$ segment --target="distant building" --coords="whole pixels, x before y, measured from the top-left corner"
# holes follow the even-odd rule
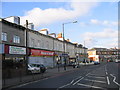
[[[114,60],[118,57],[118,52],[119,54],[118,49],[114,49],[100,48],[91,48],[93,49],[89,49],[88,52],[88,58],[92,61],[100,60],[98,61],[102,62],[100,61]]]

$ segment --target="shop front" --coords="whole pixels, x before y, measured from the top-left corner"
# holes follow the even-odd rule
[[[65,65],[63,64],[68,65],[69,65],[69,54],[67,53],[62,53],[61,58],[62,56],[62,64]]]
[[[30,49],[30,55],[28,59],[28,63],[31,64],[42,64],[46,66],[47,67],[53,67],[54,65],[54,59],[53,61],[54,52],[53,51],[49,51],[36,49]]]
[[[14,46],[5,45],[5,55],[4,53],[3,57],[2,66],[4,72],[5,70],[4,74],[5,72],[7,76],[5,77],[12,77],[19,76],[20,71],[21,72],[25,74],[26,70],[25,72],[26,68],[25,70],[26,64],[25,65],[26,61],[25,63],[26,48],[22,47]]]
[[[62,65],[62,60],[63,62],[62,58],[63,60],[62,56],[62,52],[58,52],[56,51],[54,55],[55,62],[54,60],[55,66],[60,65]]]

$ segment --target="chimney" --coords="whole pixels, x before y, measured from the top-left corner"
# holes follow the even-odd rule
[[[52,34],[47,34],[50,36],[56,38],[56,34],[54,33],[50,33]]]
[[[62,33],[58,33],[60,34],[57,34],[57,38],[63,38],[62,35]]]
[[[43,34],[48,35],[48,29],[42,29],[37,32],[39,32]]]
[[[65,41],[70,42],[70,40],[68,39]]]
[[[4,20],[8,21],[12,23],[14,23],[20,25],[20,17],[16,16],[11,16],[4,19]]]
[[[34,30],[34,24],[32,23],[28,23],[28,28]]]
[[[62,33],[58,33],[60,34],[57,34],[57,37],[58,39],[63,41]]]

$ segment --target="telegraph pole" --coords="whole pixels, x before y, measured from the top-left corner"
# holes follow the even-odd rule
[[[28,75],[28,20],[26,20],[26,72]]]

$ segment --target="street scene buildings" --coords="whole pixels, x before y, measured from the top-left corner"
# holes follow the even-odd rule
[[[59,40],[64,37],[62,37],[62,33],[57,36],[58,37],[53,37],[49,35],[47,29],[42,30],[38,31],[32,30],[31,28],[27,28],[23,26],[19,25],[19,17],[8,17],[13,19],[7,22],[7,18],[5,19],[1,19],[0,23],[2,26],[1,38],[2,42],[1,45],[2,49],[1,49],[2,51],[1,56],[2,54],[3,66],[5,68],[10,69],[10,71],[16,70],[16,68],[23,68],[25,71],[26,63],[31,64],[42,64],[46,66],[47,67],[56,67],[58,62],[59,62],[60,65],[64,65],[66,62],[66,66],[67,65],[74,63],[83,62],[84,60],[88,61],[88,56],[87,52],[88,48],[83,47],[83,45],[77,43],[73,43],[69,41],[65,40],[65,42],[63,40]],[[26,30],[27,32],[27,41],[26,38]],[[64,51],[63,46],[65,44],[65,49]],[[27,52],[26,54],[26,49],[28,49]],[[13,20],[13,21],[15,22],[9,22]],[[15,18],[17,21],[14,21]],[[26,44],[27,42],[27,46],[26,48]],[[26,56],[27,54],[27,58]]]
[[[101,3],[96,1],[97,2],[75,2],[73,0],[69,2],[37,2],[4,2],[0,5],[4,6],[2,9],[3,13],[0,17],[0,64],[1,62],[0,69],[1,74],[0,85],[0,89],[8,90],[17,89],[53,89],[57,90],[70,89],[74,90],[77,89],[85,89],[92,90],[94,89],[107,90],[111,89],[116,90],[120,89],[120,58],[119,53],[120,55],[120,49],[118,43],[118,25],[117,16],[119,3],[113,2],[110,3],[106,2]]]

